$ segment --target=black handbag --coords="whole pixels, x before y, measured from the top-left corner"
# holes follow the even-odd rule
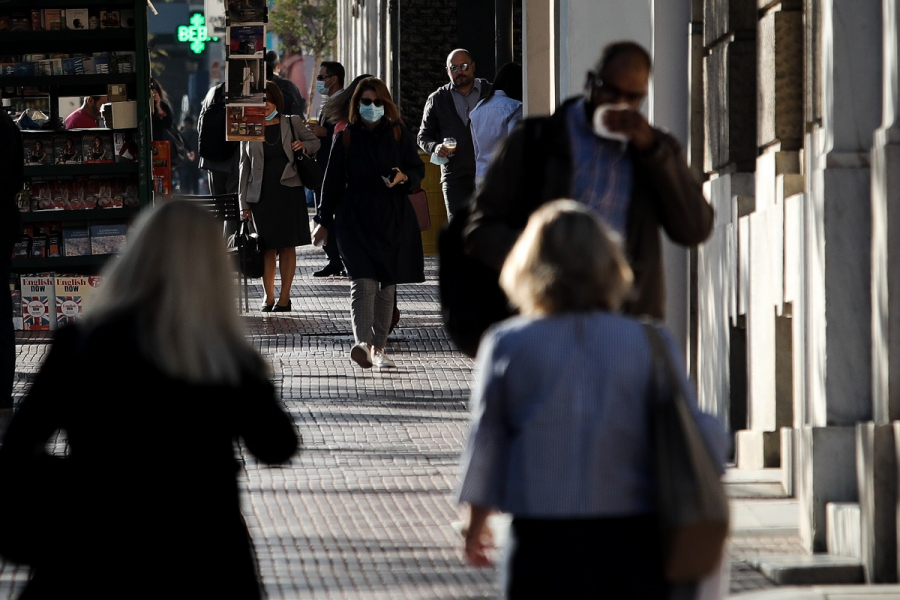
[[[673,361],[655,324],[645,322],[644,327],[651,348],[652,362],[658,397],[652,411],[652,432],[655,445],[658,496],[657,501],[664,555],[664,568],[666,579],[674,583],[698,581],[713,571],[721,562],[729,527],[729,504],[714,456],[707,447],[684,393]]]
[[[237,268],[241,274],[248,278],[259,278],[263,276],[264,266],[264,248],[263,243],[249,219],[241,220],[241,221],[237,232],[229,237],[228,242],[229,251],[236,255]]]
[[[321,188],[324,177],[324,173],[314,158],[307,155],[303,150],[299,152],[294,152],[294,163],[303,186],[308,189],[318,192]],[[296,140],[292,116],[287,116],[292,136],[292,143]]]

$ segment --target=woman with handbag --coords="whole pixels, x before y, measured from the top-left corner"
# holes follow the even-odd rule
[[[261,356],[246,340],[236,308],[233,272],[218,223],[206,210],[187,201],[172,200],[144,213],[129,236],[129,243],[122,256],[110,263],[83,319],[57,332],[54,343],[28,394],[12,418],[0,450],[0,466],[10,492],[0,499],[5,510],[13,500],[21,505],[16,513],[4,512],[23,533],[12,548],[7,524],[0,548],[10,559],[31,564],[33,573],[21,598],[148,598],[197,597],[253,599],[263,597],[253,543],[242,517],[238,479],[245,457],[235,455],[238,441],[262,464],[287,463],[300,447],[296,427],[281,407]],[[48,455],[44,447],[62,429],[69,446],[65,459]],[[81,401],[74,401],[73,381],[78,388]]]
[[[489,329],[481,345],[471,401],[472,425],[463,457],[459,500],[469,504],[464,547],[465,560],[476,566],[490,566],[490,539],[484,523],[494,509],[512,514],[512,520],[505,562],[503,589],[506,598],[619,598],[664,599],[671,588],[665,576],[657,495],[657,465],[651,415],[661,395],[651,343],[641,321],[615,312],[629,291],[632,273],[613,234],[585,205],[563,199],[545,205],[533,214],[501,270],[500,284],[521,314]],[[725,443],[724,430],[715,418],[700,413],[688,390],[691,420],[701,425],[701,437],[720,466]],[[668,385],[690,390],[680,358],[677,379]],[[674,341],[668,333],[662,333],[669,358],[677,356]]]
[[[296,246],[310,244],[309,217],[306,206],[304,184],[314,187],[318,182],[303,181],[297,166],[301,160],[311,167],[316,163],[305,153],[314,153],[320,148],[320,141],[308,128],[301,117],[281,114],[284,104],[282,93],[274,82],[266,82],[266,117],[264,142],[240,142],[239,201],[243,220],[252,217],[265,250],[263,285],[266,296],[261,312],[286,312],[292,310],[290,290],[296,267]],[[277,301],[274,290],[276,258],[281,277],[281,289]]]
[[[382,368],[396,366],[384,351],[393,311],[395,285],[424,281],[424,262],[421,236],[414,211],[407,197],[410,190],[417,188],[424,176],[424,165],[419,157],[414,137],[399,120],[399,111],[384,83],[379,78],[371,77],[360,82],[351,99],[349,125],[335,138],[323,185],[320,212],[322,221],[314,231],[316,243],[337,243],[351,282],[351,317],[355,341],[350,353],[350,359],[363,368]],[[330,236],[329,222],[335,223],[335,236]]]

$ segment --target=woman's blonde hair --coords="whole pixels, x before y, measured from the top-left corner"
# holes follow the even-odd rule
[[[197,383],[239,383],[242,371],[262,375],[265,371],[263,360],[246,340],[238,319],[233,268],[228,259],[221,226],[207,210],[188,201],[172,200],[147,211],[139,217],[129,234],[126,249],[105,268],[102,282],[85,313],[85,323],[90,329],[124,313],[134,314],[138,320],[139,345],[145,357],[168,375]]]
[[[557,200],[544,205],[532,214],[525,229],[512,249],[503,266],[500,277],[500,284],[510,300],[523,314],[545,314],[597,310],[617,310],[631,287],[632,272],[623,255],[618,238],[590,209],[573,200]]]

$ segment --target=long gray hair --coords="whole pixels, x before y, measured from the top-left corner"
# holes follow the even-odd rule
[[[262,358],[246,340],[238,317],[233,270],[228,260],[220,224],[206,210],[187,201],[172,200],[147,211],[139,217],[131,231],[124,252],[106,267],[100,287],[92,297],[85,313],[85,325],[90,329],[121,313],[133,313],[138,319],[139,345],[146,358],[168,375],[197,383],[239,383],[242,371],[263,375],[265,370]]]

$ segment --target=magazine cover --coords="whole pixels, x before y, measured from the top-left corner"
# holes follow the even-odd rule
[[[32,132],[22,132],[25,160],[25,166],[46,165],[52,165],[54,156],[53,149],[52,137]]]
[[[226,73],[226,103],[235,103],[265,105],[265,66],[262,58],[228,58]]]
[[[100,284],[101,276],[55,276],[55,299],[57,327],[61,327],[78,319],[82,313],[92,293]]]
[[[124,247],[126,230],[126,225],[124,224],[90,225],[90,234],[91,254],[95,255],[110,254],[117,253]]]
[[[19,288],[19,279],[17,275],[10,278],[9,285],[12,304],[12,313],[13,329],[17,331],[23,329],[22,305],[21,292]]]
[[[245,57],[263,57],[265,53],[265,25],[261,24],[255,24],[251,25],[243,25],[231,26],[226,28],[226,35],[229,54],[228,58]]]
[[[152,163],[153,189],[155,193],[165,196],[171,195],[172,185],[172,172],[170,158],[170,143],[167,141],[152,141],[151,145]]]
[[[67,227],[62,230],[63,250],[64,256],[85,256],[91,254],[89,231],[86,227]]]
[[[55,164],[61,165],[82,164],[81,143],[81,135],[63,134],[54,136],[53,141],[53,145],[55,156]]]
[[[264,131],[266,106],[226,105],[227,122],[226,141],[265,141]]]
[[[266,22],[267,10],[267,4],[266,0],[225,0],[225,10],[228,18],[231,23],[261,23]]]
[[[23,231],[21,236],[13,245],[12,259],[26,258],[30,255],[32,234],[33,230],[31,224],[23,225]]]
[[[98,163],[110,163],[115,162],[113,141],[111,133],[86,133],[82,138],[82,145],[83,161],[85,164]]]
[[[89,27],[89,11],[85,8],[67,8],[65,14],[67,30],[87,30]]]
[[[22,296],[23,326],[24,330],[50,330],[56,328],[55,307],[55,297],[54,278],[50,276],[22,276],[20,285]]]
[[[138,145],[135,139],[137,134],[133,131],[121,131],[113,134],[115,158],[116,162],[136,162],[138,159]]]

